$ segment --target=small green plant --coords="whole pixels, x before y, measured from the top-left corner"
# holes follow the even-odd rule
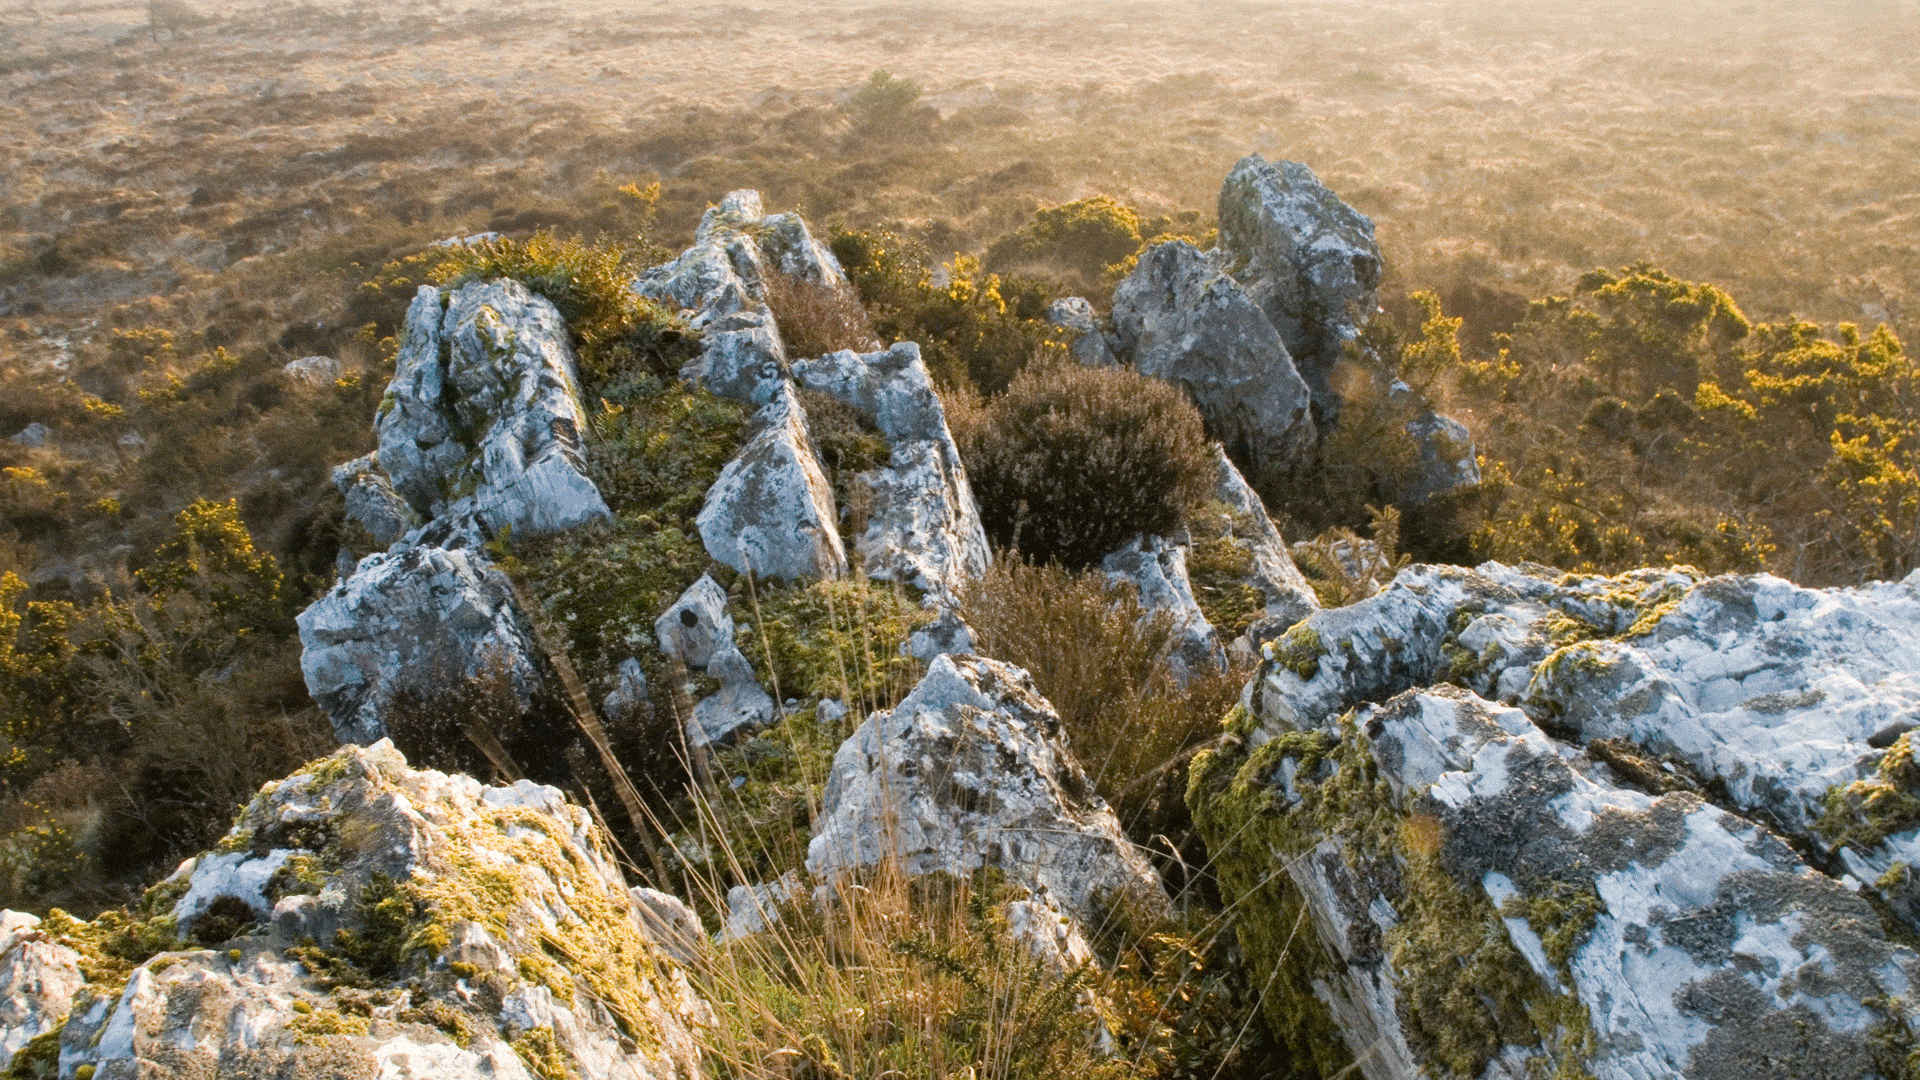
[[[906,133],[911,122],[928,110],[916,109],[915,104],[922,95],[922,87],[912,80],[896,76],[883,69],[876,69],[865,82],[844,103],[843,108],[859,129],[874,136],[894,136]]]
[[[989,537],[1001,548],[1014,548],[1034,562],[1058,561],[1072,569],[1092,565],[1137,535],[1163,535],[1179,527],[1187,511],[1204,497],[1214,479],[1214,463],[1199,413],[1177,388],[1126,369],[1051,364],[1024,370],[1001,396],[967,419],[956,432]]]

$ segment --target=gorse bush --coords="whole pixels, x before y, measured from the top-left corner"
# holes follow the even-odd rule
[[[1165,534],[1178,528],[1188,508],[1203,499],[1214,481],[1215,464],[1198,412],[1176,387],[1125,369],[1051,364],[1025,369],[1004,392],[977,413],[956,409],[957,434],[988,535],[1001,548],[1014,548],[1033,562],[1058,561],[1071,568],[1090,566],[1138,534]]]
[[[1135,257],[1143,243],[1140,218],[1133,209],[1104,194],[1037,211],[1032,222],[988,246],[985,264],[997,270],[1033,263],[1047,264],[1080,276],[1082,280],[1097,281],[1109,267]]]

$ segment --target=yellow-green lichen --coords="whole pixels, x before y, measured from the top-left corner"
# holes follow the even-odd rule
[[[370,1030],[370,1020],[365,1017],[347,1014],[333,1008],[321,1008],[305,1013],[298,1013],[287,1022],[288,1029],[295,1033],[295,1044],[307,1044],[322,1041],[329,1036],[366,1036]]]
[[[1309,681],[1318,674],[1320,657],[1328,654],[1316,629],[1303,621],[1294,626],[1267,647],[1268,659],[1290,671],[1302,681]]]
[[[1892,835],[1920,824],[1920,764],[1915,761],[1911,732],[1902,734],[1881,758],[1874,776],[1829,789],[1823,813],[1813,829],[1835,848],[1848,846],[1862,852],[1876,848]]]
[[[552,1028],[544,1026],[529,1029],[510,1044],[533,1075],[541,1080],[571,1080],[574,1073],[569,1057],[560,1045]]]

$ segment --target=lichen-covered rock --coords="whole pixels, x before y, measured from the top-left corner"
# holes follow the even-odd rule
[[[690,324],[702,332],[702,352],[682,373],[716,393],[762,406],[772,400],[788,372],[785,345],[766,301],[768,279],[777,274],[821,288],[851,289],[833,253],[814,239],[798,214],[766,215],[757,191],[735,191],[707,211],[696,231],[695,244],[674,260],[640,275],[633,287],[639,293],[688,312]]]
[[[737,647],[730,643],[715,651],[704,672],[720,684],[719,690],[696,703],[685,729],[688,744],[696,749],[728,743],[745,733],[773,724],[777,714],[776,703],[759,684],[751,665]]]
[[[790,385],[783,382],[770,401],[755,414],[752,431],[739,455],[726,465],[708,493],[695,523],[710,556],[740,572],[781,579],[812,578],[830,579],[844,576],[848,560],[837,528],[832,489],[808,436],[804,411]]]
[[[84,982],[78,952],[49,940],[40,928],[43,922],[33,914],[7,910],[0,912],[0,1059],[9,1059],[36,1037],[56,1030],[68,1015],[72,998]]]
[[[287,362],[282,367],[283,374],[293,381],[307,386],[318,387],[330,386],[341,378],[345,370],[340,361],[331,357],[315,355],[304,357]]]
[[[1286,345],[1295,367],[1312,389],[1318,418],[1332,420],[1339,406],[1328,379],[1347,342],[1358,338],[1360,326],[1374,313],[1382,265],[1372,222],[1322,185],[1307,165],[1291,162],[1269,163],[1256,153],[1239,161],[1223,183],[1218,202],[1221,251],[1228,271],[1263,312]]]
[[[1265,616],[1268,621],[1287,627],[1321,608],[1316,593],[1293,561],[1285,541],[1260,500],[1222,447],[1215,446],[1218,477],[1213,497],[1231,512],[1233,538],[1246,546],[1253,563],[1251,582],[1265,598]]]
[[[643,925],[589,815],[554,789],[522,781],[511,787],[487,787],[469,777],[413,770],[389,744],[349,748],[261,791],[216,851],[196,861],[182,879],[187,897],[219,891],[216,901],[196,913],[176,905],[177,926],[191,938],[139,964],[121,986],[103,982],[80,988],[60,1041],[59,1076],[119,1080],[158,1075],[322,1075],[514,1080],[561,1076],[670,1080],[699,1073],[697,1031],[712,1015]],[[264,890],[224,891],[231,881],[265,879]]]
[[[900,649],[903,654],[915,657],[925,663],[931,663],[935,656],[957,654],[973,654],[976,650],[976,641],[973,629],[952,609],[946,609],[930,623],[914,629]]]
[[[890,446],[889,464],[858,476],[871,495],[867,526],[856,542],[869,577],[917,586],[936,604],[948,604],[965,582],[984,574],[991,556],[968,478],[946,420],[944,408],[916,344],[904,341],[885,351],[866,354],[843,351],[793,365],[797,383],[850,404],[873,419]]]
[[[1186,547],[1162,537],[1138,537],[1104,558],[1100,568],[1110,582],[1132,584],[1148,617],[1162,612],[1171,618],[1175,641],[1168,661],[1176,681],[1184,686],[1192,677],[1224,668],[1226,656],[1216,632],[1196,600],[1186,565]]]
[[[985,866],[996,867],[1013,883],[1047,891],[1064,912],[1085,923],[1108,900],[1162,911],[1167,903],[1157,877],[1123,834],[1112,811],[1097,797],[1068,748],[1058,716],[1020,668],[980,657],[945,655],[934,658],[925,677],[893,710],[871,714],[836,752],[806,865],[814,877],[830,879],[895,858],[908,875],[938,873],[965,876]]]
[[[1411,482],[1402,488],[1397,501],[1401,505],[1421,505],[1437,497],[1480,483],[1481,477],[1477,460],[1478,455],[1469,430],[1460,421],[1428,409],[1407,423],[1406,429],[1419,451],[1418,467]]]
[[[297,617],[302,647],[301,669],[309,691],[326,714],[342,742],[371,743],[385,735],[388,710],[402,691],[436,692],[450,681],[472,676],[489,664],[504,670],[523,708],[531,703],[541,684],[538,650],[513,602],[511,585],[481,552],[422,546],[366,556],[353,574],[318,599]]]
[[[1257,748],[1236,739],[1196,760],[1188,796],[1229,899],[1244,913],[1239,930],[1281,1038],[1328,1074],[1351,1063],[1367,1078],[1571,1075],[1739,1080],[1753,1076],[1832,1078],[1903,1075],[1917,1035],[1901,1003],[1914,990],[1920,958],[1889,939],[1872,907],[1842,884],[1813,870],[1769,830],[1683,791],[1656,796],[1615,784],[1608,770],[1550,738],[1519,710],[1495,705],[1455,687],[1439,687],[1276,733]]]
[[[332,483],[344,496],[346,518],[363,527],[376,546],[387,547],[421,524],[420,518],[409,503],[395,492],[389,478],[380,467],[377,453],[358,458],[334,468],[331,474]]]
[[[1118,361],[1101,328],[1091,304],[1083,297],[1068,297],[1052,301],[1045,316],[1048,322],[1068,332],[1072,339],[1069,345],[1069,352],[1076,361],[1091,366],[1115,366]]]
[[[662,653],[680,661],[692,670],[703,670],[719,650],[733,646],[735,625],[729,610],[726,592],[708,574],[704,574],[655,621],[655,635]]]
[[[1210,434],[1225,445],[1229,454],[1260,482],[1282,478],[1307,460],[1318,440],[1308,387],[1295,368],[1287,347],[1255,300],[1231,277],[1221,272],[1203,253],[1184,241],[1170,241],[1149,249],[1114,292],[1113,322],[1121,353],[1137,371],[1183,386],[1203,415]]]
[[[532,535],[566,529],[609,514],[598,489],[585,474],[581,440],[586,426],[577,373],[564,322],[554,305],[514,280],[475,283],[448,293],[423,285],[408,312],[395,372],[376,422],[380,466],[421,519],[472,517],[493,533]]]

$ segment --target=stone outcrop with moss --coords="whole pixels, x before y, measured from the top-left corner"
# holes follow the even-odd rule
[[[1229,895],[1241,908],[1238,932],[1259,980],[1271,979],[1267,1015],[1295,1052],[1329,1074],[1351,1063],[1373,1080],[1403,1077],[1528,1077],[1848,1078],[1907,1075],[1917,1039],[1905,1005],[1920,975],[1920,958],[1891,940],[1874,908],[1848,886],[1809,867],[1766,827],[1682,790],[1657,796],[1616,782],[1607,767],[1552,738],[1518,709],[1496,705],[1455,686],[1406,693],[1301,727],[1283,729],[1240,712],[1228,743],[1195,761],[1188,795]],[[1244,737],[1258,726],[1269,736],[1258,746]]]
[[[752,433],[738,456],[726,465],[708,493],[696,523],[709,555],[739,572],[780,579],[842,577],[847,569],[847,558],[839,531],[832,488],[809,437],[805,411],[791,383],[782,380],[752,420]]]
[[[110,1080],[157,1075],[420,1077],[519,1080],[674,1078],[698,1074],[697,1029],[711,1014],[648,931],[624,883],[588,815],[554,789],[524,782],[490,788],[469,777],[413,770],[389,744],[348,747],[261,791],[217,848],[188,863],[141,904],[145,922],[129,928],[118,914],[85,924],[58,913],[37,929],[52,945],[69,949],[86,975],[56,1043],[59,1077]]]
[[[43,1046],[56,1038],[69,1013],[73,997],[85,980],[81,970],[79,952],[47,939],[42,920],[32,914],[8,910],[0,913],[0,1054],[9,1058],[39,1038]]]

